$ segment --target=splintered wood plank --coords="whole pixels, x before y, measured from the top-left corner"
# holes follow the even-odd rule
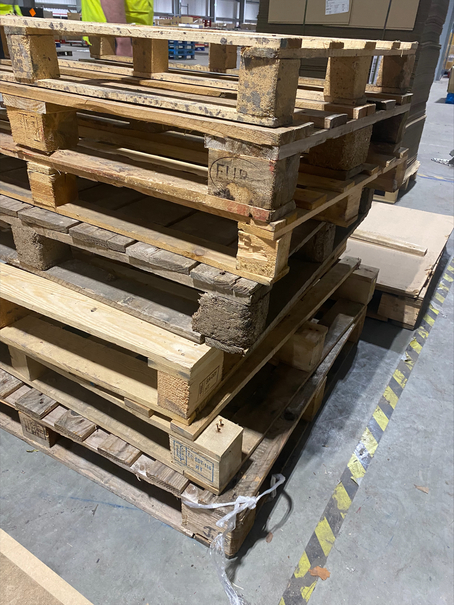
[[[141,454],[140,450],[125,442],[125,441],[114,435],[109,435],[98,447],[98,451],[99,451],[108,458],[116,462],[120,462],[125,465],[130,466],[138,459]]]
[[[16,406],[18,410],[22,411],[33,418],[40,420],[55,408],[58,404],[58,402],[46,395],[33,389],[31,390],[22,397],[16,401]]]
[[[185,339],[98,302],[94,305],[92,299],[48,280],[0,263],[0,280],[2,284],[2,296],[15,303],[77,328],[148,358],[154,362],[156,368],[180,376],[189,376],[202,360],[206,361],[216,355],[207,345],[192,343]]]
[[[66,436],[75,441],[82,442],[96,429],[96,425],[82,416],[71,410],[67,410],[54,425],[54,429],[58,432]]]

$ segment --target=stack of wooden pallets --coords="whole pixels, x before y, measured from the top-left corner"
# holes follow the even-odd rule
[[[372,56],[383,55],[383,87],[389,78],[405,79],[415,46],[401,43],[318,39],[200,30],[179,30],[179,37],[210,45],[210,52],[219,64],[215,74],[168,67],[167,41],[176,35],[173,29],[11,18],[0,19],[11,57],[0,64],[0,89],[6,109],[0,116],[0,258],[0,390],[2,427],[18,435],[20,418],[24,438],[47,448],[49,454],[104,484],[181,531],[208,542],[215,536],[222,511],[194,510],[184,504],[189,494],[203,502],[226,502],[238,495],[258,494],[277,459],[319,409],[329,370],[349,342],[357,341],[378,274],[355,258],[339,260],[350,234],[366,216],[378,180],[385,186],[401,178],[406,150],[379,147],[397,132],[408,108],[406,91],[393,95],[365,90]],[[100,48],[120,35],[133,37],[133,65],[102,59],[73,63],[55,58],[55,34],[90,35]],[[317,55],[330,57],[324,91],[307,91],[298,77],[300,59]],[[229,538],[227,551],[234,555],[251,527],[256,511],[246,511]],[[228,72],[230,59],[242,47],[239,74]],[[131,485],[131,472],[144,481]],[[89,449],[99,460],[87,463]]]

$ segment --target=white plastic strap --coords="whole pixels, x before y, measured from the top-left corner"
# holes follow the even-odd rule
[[[206,504],[200,504],[194,500],[184,499],[184,503],[189,507],[203,509],[215,509],[233,506],[233,510],[217,521],[216,525],[224,530],[212,541],[210,548],[210,553],[213,559],[219,579],[229,600],[230,605],[247,605],[247,603],[235,590],[226,574],[225,542],[225,534],[234,530],[236,526],[236,518],[238,514],[247,509],[251,510],[255,508],[259,500],[266,495],[271,494],[273,498],[276,494],[277,488],[285,482],[285,478],[282,474],[272,475],[271,482],[271,487],[257,497],[238,496],[235,502]]]

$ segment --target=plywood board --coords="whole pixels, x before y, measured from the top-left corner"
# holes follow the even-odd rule
[[[0,602],[12,605],[24,605],[29,602],[35,605],[91,605],[91,603],[42,562],[5,532],[0,529],[0,564],[2,581],[0,591]]]
[[[371,210],[361,226],[361,231],[368,232],[374,236],[382,237],[388,239],[395,239],[398,245],[401,241],[409,242],[427,250],[425,255],[421,256],[379,245],[352,239],[348,241],[345,254],[349,256],[361,257],[363,264],[377,267],[379,271],[377,286],[379,290],[415,297],[419,296],[427,281],[430,277],[453,228],[453,218],[449,216],[407,208],[374,202]]]

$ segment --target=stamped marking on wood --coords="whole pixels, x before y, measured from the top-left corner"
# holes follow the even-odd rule
[[[186,467],[196,474],[202,477],[210,483],[214,483],[214,466],[213,462],[201,455],[192,451],[189,447],[178,441],[172,438],[173,452],[174,461],[178,464]]]
[[[205,378],[200,382],[199,386],[198,395],[199,399],[206,395],[212,390],[219,380],[221,366],[219,365]]]

